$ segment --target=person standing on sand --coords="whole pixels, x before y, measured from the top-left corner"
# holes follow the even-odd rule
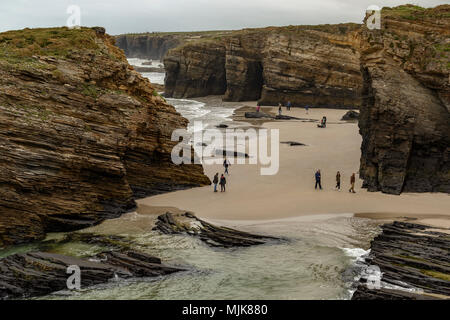
[[[278,111],[280,116],[282,115],[282,105],[283,104],[279,103],[279,107]]]
[[[214,192],[217,192],[217,186],[219,182],[219,173],[216,173],[213,179],[214,188]]]
[[[354,189],[355,187],[356,177],[355,173],[353,173],[350,180],[351,188],[350,187],[349,192],[354,193],[356,193]]]
[[[307,105],[305,106],[306,114],[309,114],[309,106]]]
[[[220,179],[221,192],[226,192],[226,179],[223,173]]]
[[[287,106],[287,110],[290,111],[291,109],[292,104],[291,101],[288,101]]]
[[[321,173],[319,169],[315,174],[315,181],[316,179],[315,189],[317,190],[318,185],[321,191],[322,190],[321,181]]]
[[[261,108],[261,104],[258,102],[257,105],[256,110],[259,114]]]
[[[228,169],[230,165],[229,161],[225,158],[223,165],[225,169],[225,172],[228,176],[229,172]]]
[[[340,191],[341,187],[341,175],[339,171],[338,170],[336,177],[336,189]]]

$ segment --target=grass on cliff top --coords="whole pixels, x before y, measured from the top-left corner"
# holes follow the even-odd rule
[[[25,29],[0,33],[0,60],[5,60],[10,63],[14,64],[26,62],[31,62],[32,55],[46,56],[58,58],[66,58],[72,50],[88,50],[95,53],[101,53],[100,47],[96,41],[96,31],[90,28],[70,29],[66,27],[60,28],[53,28]]]
[[[396,7],[382,7],[382,16],[390,16],[408,20],[422,20],[426,18],[450,18],[450,5],[444,5],[438,6],[434,8],[424,8],[416,5],[409,4],[405,5],[401,5]]]

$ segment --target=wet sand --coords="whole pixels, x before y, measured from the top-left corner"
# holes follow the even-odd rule
[[[201,218],[217,220],[269,220],[323,214],[359,214],[367,218],[384,218],[388,220],[403,217],[419,217],[426,222],[439,225],[450,221],[450,196],[446,194],[403,194],[399,196],[368,192],[361,188],[362,182],[357,176],[356,194],[349,193],[350,176],[353,172],[358,174],[360,157],[360,148],[362,140],[357,123],[340,120],[347,110],[320,109],[310,109],[308,116],[304,109],[294,108],[289,112],[283,107],[283,114],[301,118],[308,118],[319,120],[326,115],[328,119],[327,129],[317,129],[317,123],[295,120],[285,121],[253,122],[252,125],[261,125],[267,129],[280,129],[280,142],[295,141],[306,144],[306,146],[291,146],[280,143],[280,168],[278,174],[271,176],[261,176],[259,165],[231,165],[226,193],[213,193],[213,186],[170,193],[139,200],[140,212],[147,212],[149,206],[174,207],[193,212]],[[216,172],[224,173],[223,165],[205,165],[205,172],[211,179]],[[318,169],[322,170],[322,182],[323,190],[314,190],[314,173]],[[335,177],[338,169],[341,173],[342,191],[335,190]],[[263,110],[278,113],[277,107]],[[244,103],[253,108],[256,103]]]

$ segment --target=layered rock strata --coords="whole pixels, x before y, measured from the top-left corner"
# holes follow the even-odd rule
[[[71,231],[96,224],[107,218],[113,218],[136,207],[134,198],[209,184],[201,166],[174,165],[171,160],[171,151],[176,142],[170,141],[173,130],[187,127],[187,121],[153,89],[152,85],[129,66],[122,51],[114,46],[114,41],[102,28],[71,30],[64,28],[30,29],[0,33],[0,167],[0,246],[8,245],[43,239],[47,232]]]
[[[425,9],[414,6],[403,6],[395,8],[385,8],[382,12],[382,28],[378,30],[369,30],[363,26],[361,33],[361,63],[364,80],[363,93],[364,97],[359,124],[363,139],[360,176],[364,179],[364,186],[371,191],[382,191],[386,193],[399,194],[403,192],[450,192],[450,9],[449,4],[430,9]]]
[[[408,300],[437,299],[448,299],[450,295],[450,241],[447,233],[426,226],[402,222],[397,222],[382,226],[382,233],[372,241],[370,254],[366,261],[368,265],[377,266],[382,273],[380,287],[375,286],[377,281],[369,280],[373,286],[367,286],[368,282],[363,280],[353,296],[353,300],[389,300],[404,299]]]

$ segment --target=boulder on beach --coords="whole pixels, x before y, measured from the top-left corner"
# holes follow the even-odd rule
[[[344,121],[358,120],[359,118],[359,113],[355,111],[348,111],[342,118],[341,120]]]
[[[274,117],[270,115],[262,112],[246,112],[245,114],[245,118],[267,118],[271,119]]]

